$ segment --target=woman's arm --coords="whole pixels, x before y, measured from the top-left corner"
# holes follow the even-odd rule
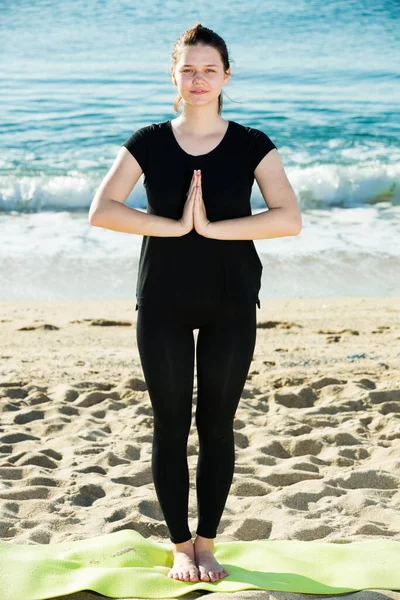
[[[121,147],[113,164],[101,183],[91,203],[88,218],[91,225],[117,231],[142,235],[165,237],[177,237],[185,235],[187,232],[180,221],[143,212],[129,207],[124,204],[142,174],[142,170],[136,159],[125,147]]]
[[[187,233],[179,221],[172,219],[146,213],[126,206],[118,201],[108,199],[102,202],[102,208],[93,214],[89,220],[91,225],[117,231],[148,236],[165,237],[176,237],[185,235]]]
[[[203,235],[210,238],[232,240],[263,239],[297,235],[301,232],[302,226],[301,213],[292,187],[287,177],[277,149],[273,149],[262,159],[254,172],[255,177],[265,202],[269,209],[261,213],[240,218],[209,222]]]

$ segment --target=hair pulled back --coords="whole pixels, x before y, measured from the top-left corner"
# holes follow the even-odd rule
[[[198,44],[208,45],[216,49],[220,54],[225,74],[229,70],[230,64],[227,47],[223,39],[216,33],[210,29],[202,26],[200,22],[196,22],[194,26],[186,31],[178,37],[174,44],[172,55],[173,65],[176,65],[179,60],[181,51],[187,46],[194,46]],[[178,92],[174,102],[174,108],[175,112],[178,112],[179,104],[182,97]],[[221,114],[223,104],[222,91],[218,97],[218,114]]]

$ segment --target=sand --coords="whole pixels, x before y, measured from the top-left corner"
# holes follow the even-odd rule
[[[395,297],[343,297],[304,299],[262,299],[257,315],[257,342],[249,374],[235,418],[236,465],[234,479],[215,541],[292,539],[338,543],[386,537],[400,541],[400,299]],[[86,538],[131,528],[147,538],[168,543],[170,538],[154,490],[151,469],[152,411],[136,344],[135,299],[100,301],[0,301],[0,386],[1,408],[0,447],[0,536],[11,543],[44,544]],[[190,477],[189,525],[194,537],[197,521],[195,486],[198,442],[194,419],[197,386],[195,377],[192,426],[188,446]],[[289,600],[331,597],[304,594],[250,591],[234,594],[241,597]],[[358,600],[400,599],[400,592],[365,590],[350,595]],[[99,598],[98,594],[86,591],[61,598],[84,600]],[[208,594],[204,591],[184,595],[187,600]]]

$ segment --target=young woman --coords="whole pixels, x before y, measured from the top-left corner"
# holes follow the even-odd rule
[[[152,470],[157,495],[173,544],[174,564],[167,576],[186,581],[216,581],[230,574],[213,557],[214,541],[233,478],[235,459],[233,421],[252,359],[256,338],[256,305],[260,306],[259,293],[263,268],[253,243],[254,239],[298,235],[301,229],[301,216],[295,195],[286,175],[276,146],[263,131],[221,118],[222,88],[229,82],[230,70],[228,52],[223,38],[197,23],[175,41],[171,67],[172,81],[179,91],[174,108],[183,100],[182,115],[174,119],[143,127],[132,134],[123,145],[94,197],[89,214],[89,222],[94,226],[143,235],[137,285],[137,345],[154,415]],[[196,490],[199,520],[194,543],[188,525],[189,475],[187,460],[187,442],[191,425],[195,352],[197,371],[196,425],[199,438]],[[148,203],[147,214],[123,205],[143,172]],[[269,210],[252,216],[249,198],[255,177]],[[196,349],[192,332],[199,329]]]

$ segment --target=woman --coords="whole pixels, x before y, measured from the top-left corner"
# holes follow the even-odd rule
[[[167,576],[186,581],[216,581],[230,574],[213,557],[214,541],[233,478],[235,458],[233,421],[252,359],[256,338],[256,303],[260,307],[259,293],[262,267],[252,240],[300,234],[301,216],[293,190],[287,178],[275,145],[264,132],[221,118],[222,101],[221,90],[229,81],[230,71],[227,48],[221,36],[197,23],[175,41],[171,67],[172,81],[179,91],[174,108],[183,100],[182,114],[176,119],[143,127],[131,135],[123,145],[94,198],[89,213],[89,221],[94,226],[143,235],[137,285],[137,344],[154,415],[152,470],[157,496],[173,542],[174,564]],[[196,348],[197,386],[196,424],[199,440],[196,489],[199,520],[194,543],[188,525],[189,475],[187,460],[187,442],[191,425],[195,350],[193,330],[199,330]],[[123,205],[143,172],[148,203],[147,214]],[[250,196],[255,177],[269,210],[251,215]]]

